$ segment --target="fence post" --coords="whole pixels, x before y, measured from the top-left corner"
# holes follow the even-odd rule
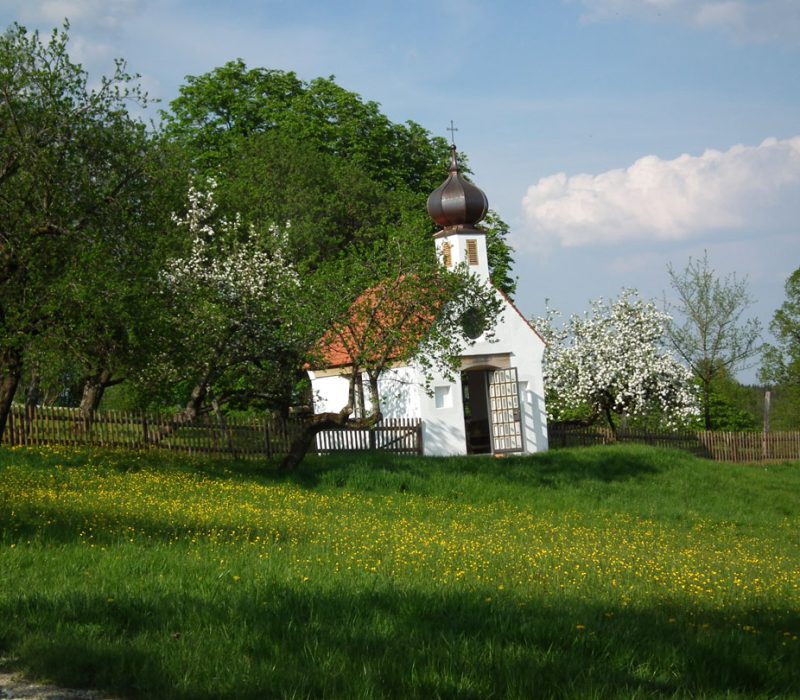
[[[8,413],[6,428],[3,438],[3,442],[10,446],[15,446],[15,441],[14,437],[15,433],[15,426],[14,407],[12,405]]]

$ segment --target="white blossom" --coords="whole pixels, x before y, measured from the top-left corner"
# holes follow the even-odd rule
[[[553,325],[559,313],[552,311],[534,322],[547,341],[544,362],[544,377],[548,395],[548,411],[551,418],[562,411],[588,407],[595,416],[613,414],[635,417],[658,413],[668,427],[683,423],[700,413],[691,372],[677,361],[665,348],[663,341],[670,316],[657,309],[654,304],[642,301],[635,290],[624,290],[618,300],[606,303],[601,298],[591,303],[591,311],[582,316],[574,315],[559,329]]]
[[[232,221],[222,217],[216,218],[217,205],[214,201],[215,181],[210,178],[204,191],[190,186],[187,197],[189,206],[184,216],[172,215],[172,219],[178,227],[186,229],[190,236],[191,246],[187,256],[171,260],[161,275],[166,285],[179,294],[190,295],[201,292],[205,296],[216,296],[221,303],[232,304],[267,301],[277,305],[289,289],[299,286],[299,276],[287,256],[288,241],[286,231],[272,225],[264,235],[258,236],[253,226],[245,227],[238,213]]]

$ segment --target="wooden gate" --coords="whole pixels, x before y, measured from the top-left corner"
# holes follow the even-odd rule
[[[378,450],[401,454],[423,454],[422,431],[422,423],[420,419],[385,419],[371,428],[359,428],[347,426],[322,430],[316,437],[316,449],[318,454],[329,454],[334,452],[347,451]]]

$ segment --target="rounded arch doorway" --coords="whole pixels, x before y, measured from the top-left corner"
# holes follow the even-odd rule
[[[461,378],[467,454],[515,453],[523,451],[523,441],[517,372],[515,367],[502,368],[490,366],[468,368],[462,371]]]

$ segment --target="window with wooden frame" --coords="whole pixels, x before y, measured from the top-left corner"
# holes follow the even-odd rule
[[[445,241],[442,246],[441,249],[443,264],[446,268],[450,268],[452,265],[452,246],[449,242]]]
[[[467,261],[469,265],[474,266],[479,265],[478,256],[478,247],[477,240],[473,239],[468,239],[466,242]]]

